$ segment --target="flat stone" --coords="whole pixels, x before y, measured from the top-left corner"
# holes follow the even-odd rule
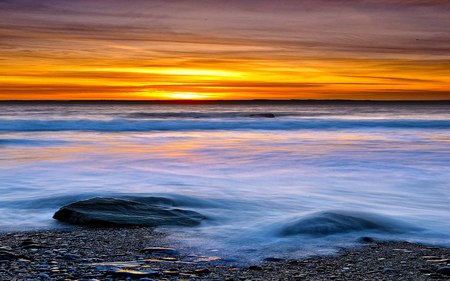
[[[437,273],[441,275],[450,276],[450,266],[447,266],[439,268],[436,272]]]
[[[0,253],[0,260],[15,260],[21,258],[20,256],[13,253],[9,251],[7,251],[1,250]]]
[[[112,198],[97,197],[89,199],[75,202],[65,206],[60,209],[54,214],[53,218],[60,221],[71,224],[95,227],[132,226],[160,226],[164,225],[187,226],[195,226],[200,224],[206,217],[194,211],[179,209],[160,203],[158,200],[136,201]]]
[[[274,118],[276,117],[275,114],[271,113],[255,113],[257,114],[252,114],[248,115],[249,117],[258,118]]]
[[[141,252],[151,254],[155,253],[157,254],[161,254],[174,255],[178,254],[178,252],[177,250],[173,248],[161,247],[147,247],[142,250],[141,251]]]
[[[110,274],[114,277],[123,277],[140,278],[154,276],[159,276],[160,274],[159,272],[151,270],[141,271],[134,270],[120,269],[115,269],[117,270],[110,271],[109,274]]]

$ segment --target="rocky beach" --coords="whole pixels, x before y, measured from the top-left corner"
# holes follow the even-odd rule
[[[343,249],[335,256],[314,256],[299,260],[274,257],[263,257],[259,262],[227,259],[219,251],[206,255],[197,253],[195,248],[190,248],[184,243],[174,241],[166,235],[148,227],[132,227],[130,228],[80,228],[60,230],[2,233],[0,237],[0,280],[141,280],[324,280],[448,280],[450,276],[450,249],[415,244],[407,242],[387,242],[375,241],[369,237],[362,237],[357,246],[349,249]]]

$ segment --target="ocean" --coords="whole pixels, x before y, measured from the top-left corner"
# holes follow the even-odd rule
[[[42,103],[0,103],[0,232],[64,228],[68,227],[52,219],[53,213],[65,204],[90,197],[162,196],[173,199],[188,209],[194,210],[211,218],[196,228],[165,227],[160,229],[188,246],[229,256],[250,259],[264,256],[297,257],[333,253],[340,248],[358,245],[358,238],[368,236],[381,240],[405,240],[433,245],[450,246],[450,103],[296,102],[194,103],[128,103],[112,102]]]

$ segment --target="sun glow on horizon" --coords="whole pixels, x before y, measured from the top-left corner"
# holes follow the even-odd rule
[[[76,1],[60,0],[35,8],[33,1],[6,1],[0,8],[0,100],[65,100],[236,99],[278,99],[435,100],[450,99],[450,63],[447,46],[443,34],[447,34],[448,11],[449,5],[440,1],[424,1],[428,5],[419,5],[414,1],[360,1],[333,4],[327,0],[301,1],[262,1],[207,1],[208,4],[195,1],[130,1],[129,10],[124,14],[123,1]],[[373,22],[384,23],[374,27]]]
[[[167,93],[166,96],[167,98],[174,99],[190,100],[203,99],[208,99],[211,97],[208,95],[203,93],[187,92],[176,92],[172,93]]]

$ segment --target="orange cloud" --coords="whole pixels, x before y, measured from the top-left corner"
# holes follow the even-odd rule
[[[450,5],[447,1],[288,1],[188,1],[127,1],[126,5],[121,1],[46,1],[42,3],[24,0],[0,3],[0,99],[261,99],[450,99],[450,40],[447,29],[449,18],[447,11]]]

